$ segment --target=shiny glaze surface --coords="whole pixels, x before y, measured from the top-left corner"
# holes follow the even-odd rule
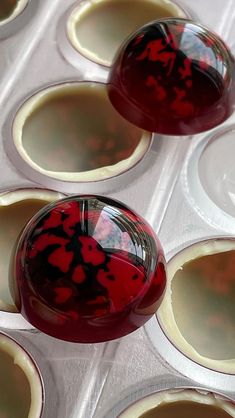
[[[119,202],[100,196],[74,196],[59,201],[45,207],[30,221],[20,238],[13,261],[13,291],[16,305],[26,319],[36,327],[48,334],[64,340],[80,342],[95,342],[108,340],[120,337],[133,331],[146,322],[157,309],[163,294],[166,280],[164,258],[160,244],[149,226],[143,219]]]
[[[234,96],[234,59],[226,46],[219,37],[202,26],[184,19],[164,19],[149,23],[137,31],[130,37],[119,51],[114,61],[109,77],[108,91],[110,99],[116,109],[128,120],[140,127],[153,132],[170,135],[186,135],[193,134],[208,130],[220,124],[229,117],[233,110]]]

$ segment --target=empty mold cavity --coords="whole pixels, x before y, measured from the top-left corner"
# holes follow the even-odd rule
[[[0,275],[1,279],[0,284],[0,310],[13,313],[17,311],[12,298],[9,286],[10,272],[10,262],[12,251],[16,243],[18,236],[25,225],[35,213],[47,204],[62,197],[59,193],[35,189],[24,189],[8,192],[0,195],[0,228],[1,232],[0,237]]]
[[[144,398],[133,404],[118,416],[118,418],[167,418],[171,417],[178,418],[197,418],[201,417],[212,418],[228,418],[235,417],[235,407],[232,402],[224,399],[215,394],[189,389],[182,390],[178,389],[179,390],[164,390]]]
[[[81,2],[73,11],[70,16],[67,23],[67,35],[72,45],[80,54],[93,61],[102,65],[110,66],[115,55],[118,49],[124,40],[136,30],[148,22],[165,17],[186,17],[185,12],[175,3],[168,0],[130,0],[90,0]]]
[[[0,0],[0,26],[11,21],[23,11],[27,5],[28,1],[29,0]]]
[[[103,180],[117,175],[129,169],[142,159],[149,148],[152,135],[136,127],[128,122],[118,114],[109,101],[105,85],[90,82],[63,84],[48,88],[38,93],[25,102],[18,112],[13,123],[13,138],[16,149],[27,164],[43,175],[64,181],[78,182]]]
[[[158,312],[158,318],[162,329],[174,346],[189,358],[200,364],[213,370],[235,375],[235,308],[234,304],[235,292],[235,239],[218,238],[196,243],[178,253],[168,264],[168,286],[163,302]]]
[[[235,167],[234,163],[235,145],[235,127],[222,133],[217,134],[210,139],[200,156],[198,163],[198,172],[200,181],[206,193],[216,206],[224,211],[233,217],[235,217]]]
[[[42,413],[44,394],[43,383],[39,372],[33,360],[21,346],[14,340],[2,333],[0,333],[0,408],[0,418],[40,418]]]

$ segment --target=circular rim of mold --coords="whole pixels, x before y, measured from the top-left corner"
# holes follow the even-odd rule
[[[16,203],[22,202],[25,200],[43,200],[48,201],[48,204],[65,196],[62,194],[55,191],[38,188],[25,188],[13,189],[5,191],[0,193],[0,207],[4,207],[12,205]],[[26,321],[23,317],[17,310],[13,311],[7,311],[5,305],[5,310],[2,310],[4,305],[0,309],[0,326],[2,329],[25,330],[36,330],[28,321]]]
[[[20,12],[16,14],[13,19],[12,15],[7,19],[1,21],[0,24],[0,40],[2,39],[4,40],[13,35],[24,29],[33,18],[35,15],[37,11],[39,6],[39,2],[34,0],[21,0],[20,5],[21,3],[21,8]]]
[[[142,130],[142,135],[140,141],[132,155],[124,160],[120,160],[117,164],[83,172],[64,172],[60,171],[56,172],[47,170],[38,165],[30,158],[22,145],[22,130],[26,120],[34,110],[50,96],[51,92],[67,90],[77,88],[78,92],[80,88],[86,87],[106,89],[106,84],[101,82],[91,81],[72,81],[68,82],[63,82],[48,86],[41,89],[28,97],[17,109],[11,121],[9,121],[11,133],[11,141],[5,141],[6,150],[11,160],[14,157],[14,164],[31,179],[39,182],[47,188],[57,190],[74,193],[82,193],[81,185],[86,193],[90,184],[90,190],[94,191],[94,185],[101,185],[101,189],[104,183],[111,183],[120,177],[125,176],[134,169],[142,164],[148,154],[154,141],[154,134],[146,131]],[[99,178],[95,177],[99,172]],[[118,112],[116,116],[120,117]],[[109,187],[112,188],[112,183]]]
[[[43,380],[42,375],[33,356],[24,348],[22,344],[4,332],[0,331],[0,350],[4,351],[14,359],[14,364],[18,365],[24,373],[27,379],[30,386],[31,398],[31,403],[29,413],[27,418],[41,418],[43,414],[45,399],[45,389]]]
[[[8,23],[12,21],[23,12],[28,5],[30,0],[19,0],[18,3],[13,11],[13,13],[7,18],[3,20],[0,20],[0,27],[7,24]]]
[[[102,66],[108,69],[112,66],[112,62],[102,58],[97,57],[94,51],[91,51],[81,46],[78,39],[76,35],[76,26],[79,21],[83,18],[83,16],[87,11],[92,10],[93,6],[102,3],[110,3],[110,0],[82,0],[77,6],[73,8],[69,15],[67,19],[66,30],[66,36],[69,43],[76,52],[76,53],[80,55],[91,62]],[[163,6],[168,7],[174,7],[177,12],[176,16],[170,16],[173,17],[190,18],[191,14],[185,10],[183,6],[179,5],[177,2],[170,0],[137,0],[143,3],[146,1],[152,3],[156,3],[156,5],[163,3]]]
[[[204,153],[207,147],[213,146],[214,142],[234,133],[235,135],[235,124],[227,125],[205,136],[200,135],[198,140],[191,144],[190,151],[186,157],[181,176],[182,189],[190,205],[197,214],[210,225],[214,228],[221,229],[224,233],[235,234],[235,228],[234,217],[217,204],[208,194],[203,186],[199,172],[199,166],[200,160]],[[217,182],[214,182],[216,188]]]
[[[218,392],[213,388],[208,388],[198,386],[192,381],[180,376],[175,376],[166,374],[150,380],[143,381],[131,387],[122,393],[116,403],[104,416],[104,418],[130,418],[126,413],[132,410],[134,406],[139,406],[138,415],[130,415],[134,418],[139,418],[139,414],[147,412],[143,410],[144,405],[143,400],[149,409],[156,407],[156,398],[158,401],[162,394],[167,396],[171,394],[177,398],[184,392],[186,392],[188,396],[193,391],[198,399],[208,395],[210,396],[210,401],[221,402],[230,408],[230,402],[233,406],[234,414],[235,417],[235,404],[233,399],[226,395]]]
[[[192,379],[200,384],[219,390],[230,392],[232,391],[235,383],[235,359],[234,362],[233,371],[231,371],[231,360],[223,361],[223,368],[220,361],[209,359],[200,355],[188,344],[179,331],[175,322],[173,312],[171,307],[170,298],[164,298],[157,314],[152,317],[145,326],[145,331],[151,344],[152,351],[156,352],[177,372],[188,378]],[[227,245],[226,241],[232,241],[234,250],[235,248],[235,238],[231,236],[212,236],[207,238],[201,239],[188,243],[171,258],[167,264],[168,277],[172,277],[182,264],[188,261],[202,256],[225,251],[231,248],[231,244]],[[173,338],[170,337],[167,328],[163,324],[163,320],[171,328],[177,331],[177,338],[180,337],[180,343]],[[170,291],[171,280],[168,280],[166,294]],[[183,341],[185,351],[181,350],[179,344]],[[166,315],[166,305],[169,309],[170,302],[170,313]],[[174,323],[173,325],[168,322],[173,319]],[[222,250],[221,242],[225,244]],[[208,242],[211,244],[208,250]],[[192,257],[192,247],[194,251]],[[161,314],[161,309],[165,311]]]

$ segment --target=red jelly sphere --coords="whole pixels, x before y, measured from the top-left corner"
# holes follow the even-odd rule
[[[166,284],[165,263],[161,245],[147,222],[118,201],[99,196],[73,196],[48,205],[38,212],[26,226],[18,241],[13,258],[13,291],[16,305],[24,317],[37,328],[50,335],[68,341],[86,343],[105,341],[121,337],[135,330],[146,322],[156,311],[162,298]]]
[[[234,59],[226,46],[218,36],[202,26],[183,19],[165,19],[152,22],[144,26],[132,35],[121,48],[115,59],[110,72],[108,84],[108,92],[111,102],[121,115],[134,124],[144,129],[162,134],[173,135],[187,135],[197,133],[211,129],[226,120],[233,111],[234,97]]]

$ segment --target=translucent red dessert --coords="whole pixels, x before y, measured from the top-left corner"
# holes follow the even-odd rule
[[[14,297],[16,305],[24,317],[37,328],[50,335],[64,340],[83,343],[105,341],[123,336],[135,330],[146,322],[156,311],[162,298],[166,284],[165,263],[161,246],[150,226],[143,219],[121,203],[108,198],[97,196],[73,196],[48,205],[38,212],[27,225],[20,237],[12,260]]]
[[[171,18],[152,22],[144,26],[132,35],[125,43],[119,51],[114,61],[110,72],[108,84],[108,93],[111,101],[118,112],[128,120],[143,129],[162,134],[173,135],[185,135],[194,134],[211,129],[226,120],[233,111],[234,99],[234,59],[226,46],[218,36],[202,26],[188,20]]]

